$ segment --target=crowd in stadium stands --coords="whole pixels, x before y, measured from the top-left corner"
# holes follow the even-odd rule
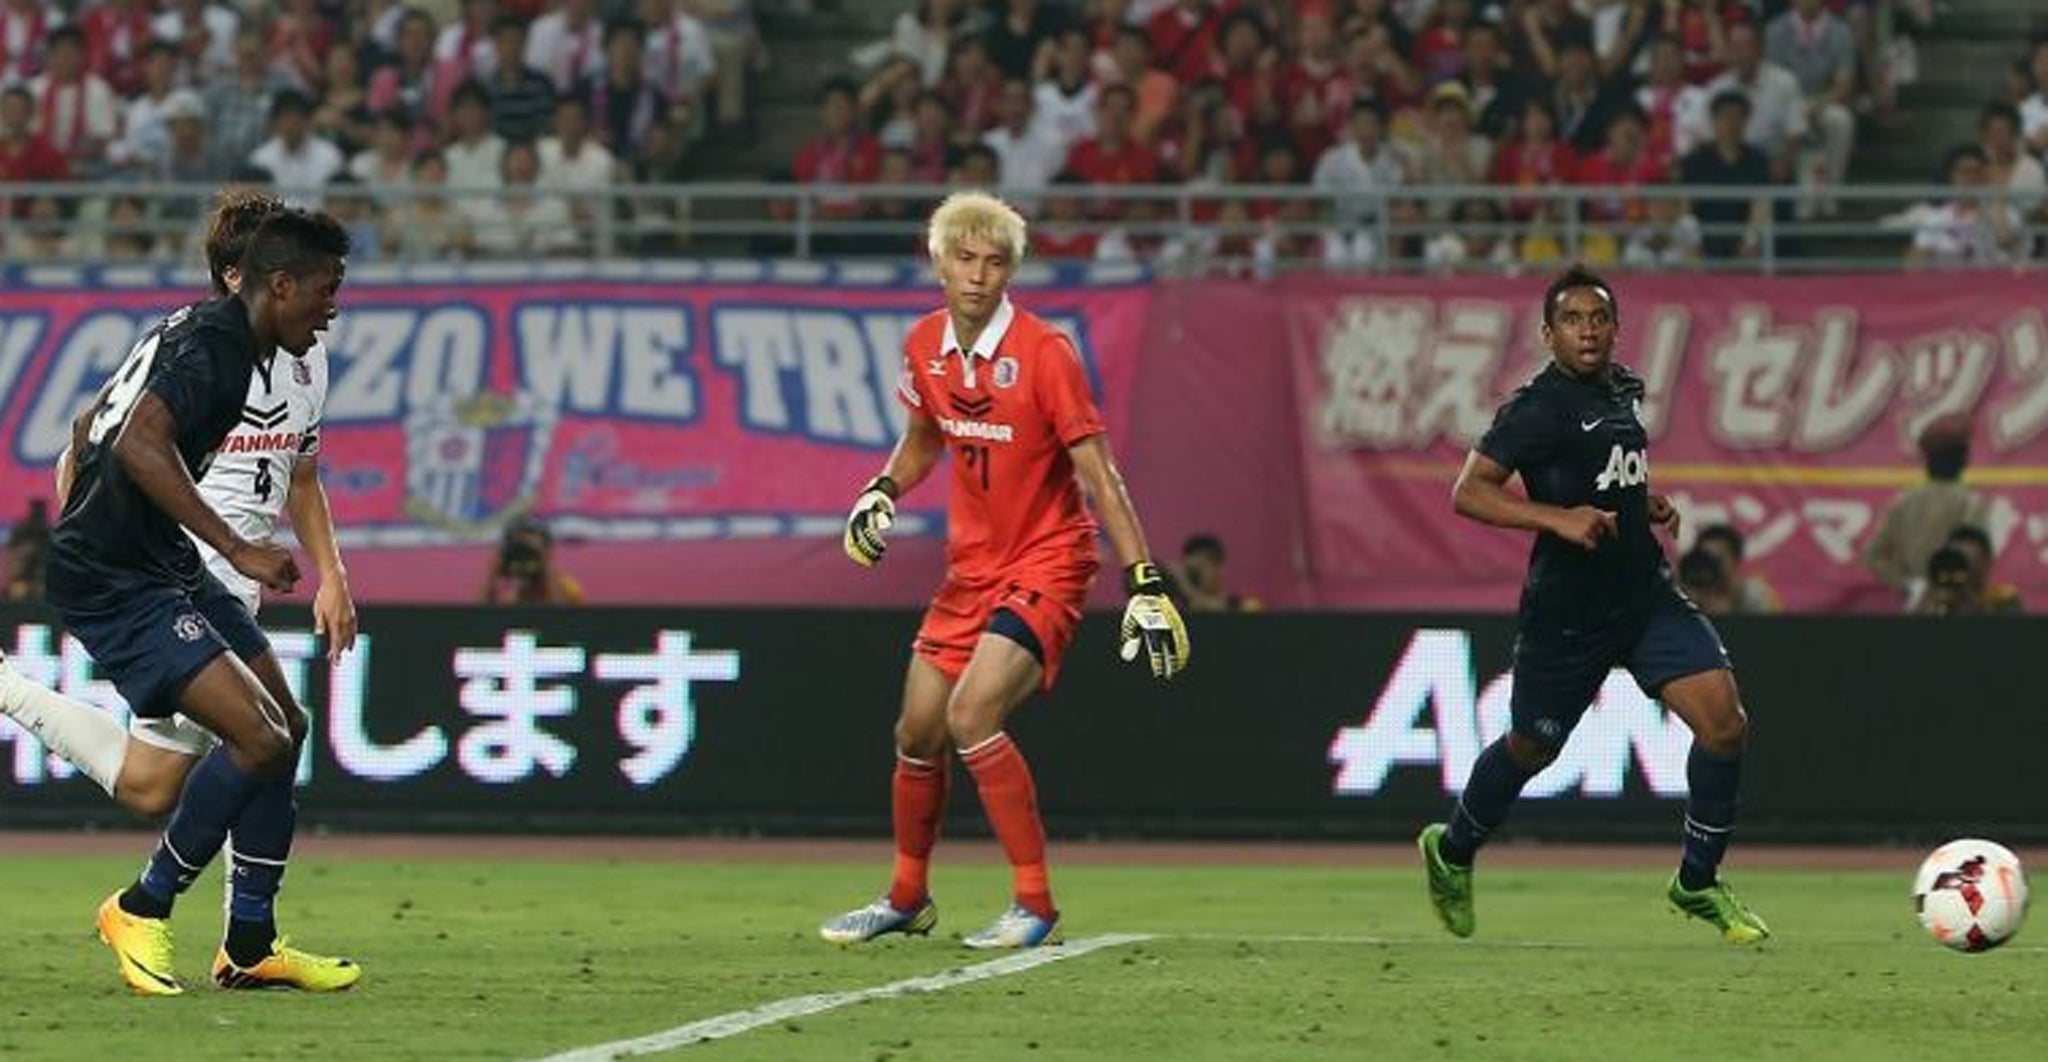
[[[1756,251],[1768,206],[1744,197],[1656,198],[1630,192],[1648,185],[1786,185],[1800,190],[1780,204],[1787,216],[1833,218],[1861,123],[1890,114],[1896,56],[1881,50],[1870,0],[1087,0],[1084,8],[1049,0],[923,0],[899,16],[892,35],[853,54],[866,80],[836,80],[820,93],[818,128],[793,161],[794,177],[811,182],[974,181],[987,172],[1035,213],[1037,253],[1073,257],[1302,257],[1362,265],[1393,255],[1450,269],[1473,263],[1538,265],[1560,259],[1567,230],[1578,227],[1585,262],[1674,265]],[[1924,205],[1899,217],[1917,259],[2007,261],[2023,253],[2021,216],[2039,212],[2038,193],[1981,216],[1973,199]],[[2048,86],[2048,51],[2037,49],[2014,137],[2008,111],[1987,112],[1984,147],[1958,148],[1944,177],[1958,185],[2039,180],[2037,156],[2048,144],[2048,105],[2033,84]],[[1187,240],[1170,224],[1178,205],[1104,195],[1103,186],[1162,184],[1203,188],[1251,183],[1297,186],[1301,194],[1192,200],[1194,220],[1239,223]],[[1567,219],[1561,200],[1526,193],[1550,185],[1602,189]],[[880,201],[843,197],[830,203],[829,218],[885,217]],[[1521,191],[1469,199],[1416,193],[1431,186],[1482,184]],[[1931,4],[1897,4],[1901,26],[1932,19]],[[894,238],[845,240],[839,249],[901,250]],[[1387,247],[1380,214],[1405,233]],[[1074,226],[1080,218],[1112,223],[1106,232]]]
[[[1365,265],[1397,257],[1442,268],[1541,266],[1576,250],[1590,264],[1678,265],[1756,252],[1768,219],[1833,216],[1860,126],[1888,114],[1897,62],[1877,33],[1873,5],[1892,1],[1908,29],[1934,17],[1933,0],[921,0],[820,92],[817,125],[784,175],[811,184],[948,183],[998,186],[1031,212],[1037,254],[1098,259],[1199,257],[1253,268],[1281,257]],[[615,206],[592,193],[623,185],[679,181],[693,143],[750,127],[749,76],[765,59],[750,0],[0,0],[0,182],[272,182],[337,213],[355,230],[362,256],[578,255],[619,225],[675,239],[676,202],[649,195]],[[1979,140],[1947,151],[1937,179],[1971,192],[1891,216],[1915,261],[2004,263],[2029,256],[2045,198],[2041,155],[2048,150],[2048,41],[2014,66],[2002,99],[1983,111]],[[199,202],[119,195],[78,199],[16,190],[0,200],[0,251],[9,259],[173,257],[185,248],[163,234],[194,227]],[[820,219],[915,222],[929,203],[837,192],[815,203]],[[1798,188],[1775,208],[1741,194],[1656,197],[1643,188],[1670,183]],[[1116,185],[1259,186],[1269,191],[1165,201],[1117,193]],[[912,249],[902,236],[828,235],[816,251],[901,254]],[[1593,189],[1572,208],[1531,191],[1551,185]],[[1503,193],[1455,198],[1429,188],[1498,185]]]
[[[39,0],[0,0],[0,182],[219,183],[230,179],[273,182],[298,203],[328,207],[354,228],[359,259],[400,252],[418,255],[574,253],[589,248],[599,217],[586,192],[622,183],[674,181],[690,143],[748,123],[747,75],[763,58],[750,0],[251,0],[90,0],[58,7]],[[97,255],[115,259],[172,256],[181,248],[158,233],[196,220],[197,200],[180,207],[125,196],[84,200],[19,192],[5,198],[5,255],[14,260]],[[502,196],[464,196],[444,189],[504,189]]]

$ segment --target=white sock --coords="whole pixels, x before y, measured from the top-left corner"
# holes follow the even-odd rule
[[[111,796],[124,761],[128,738],[126,730],[111,714],[95,706],[60,694],[28,680],[0,659],[0,712],[18,722],[52,752],[85,773]]]

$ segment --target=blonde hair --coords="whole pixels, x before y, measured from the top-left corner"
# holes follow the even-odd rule
[[[1014,208],[999,198],[980,191],[964,191],[950,194],[933,213],[928,224],[927,248],[932,260],[937,261],[950,249],[969,239],[982,239],[1006,251],[1012,263],[1022,259],[1026,251],[1026,222]]]

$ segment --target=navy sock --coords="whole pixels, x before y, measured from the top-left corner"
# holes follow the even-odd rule
[[[1679,875],[1681,886],[1688,889],[1704,888],[1717,881],[1717,870],[1729,842],[1736,819],[1742,755],[1722,757],[1706,752],[1695,743],[1688,756],[1687,769],[1689,796],[1685,815],[1683,849]]]
[[[293,781],[290,777],[266,782],[254,795],[235,824],[230,859],[228,910],[229,922],[225,943],[231,960],[246,969],[268,955],[275,936],[274,901],[281,886],[296,825],[296,802]]]
[[[1535,771],[1530,771],[1518,762],[1509,751],[1508,740],[1505,735],[1486,748],[1477,759],[1461,796],[1454,808],[1440,851],[1446,861],[1459,865],[1469,865],[1490,834],[1506,819],[1509,809]]]
[[[220,850],[230,828],[263,782],[239,770],[221,746],[203,758],[189,775],[178,806],[167,829],[133,890],[157,902],[164,914]]]

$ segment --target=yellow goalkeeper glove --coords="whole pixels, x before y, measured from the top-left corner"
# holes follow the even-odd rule
[[[844,551],[853,562],[863,567],[872,567],[882,559],[887,547],[883,535],[894,524],[894,499],[900,491],[891,478],[885,475],[877,477],[864,487],[848,518],[843,538]]]
[[[1121,658],[1127,662],[1136,660],[1142,648],[1156,679],[1169,680],[1187,667],[1190,649],[1186,628],[1177,608],[1167,594],[1165,582],[1157,566],[1149,562],[1141,562],[1128,567],[1124,574],[1125,587],[1129,597],[1121,625]]]

